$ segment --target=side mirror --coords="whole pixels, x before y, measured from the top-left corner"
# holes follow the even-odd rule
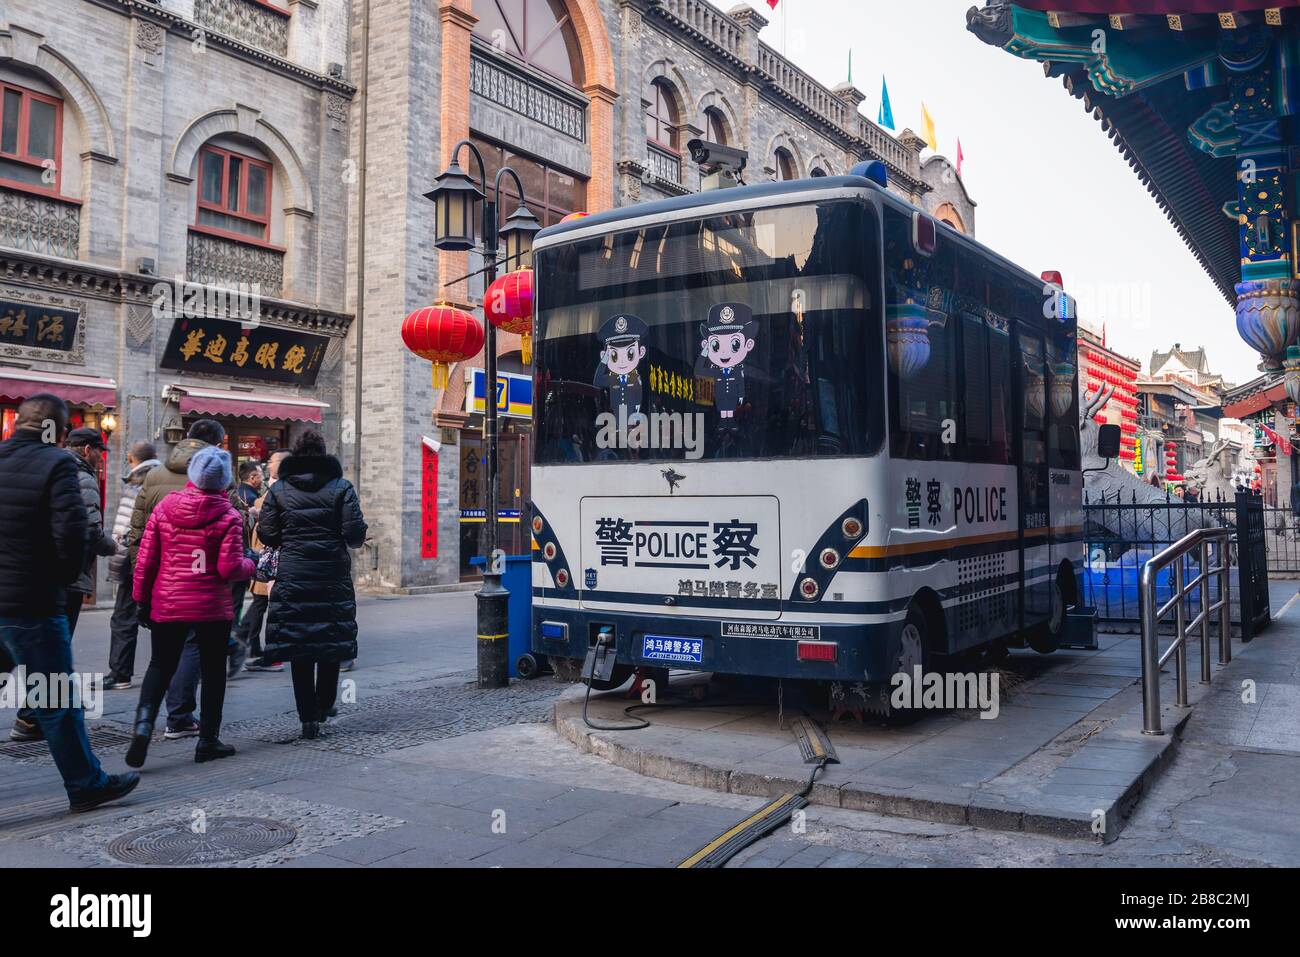
[[[1121,440],[1121,430],[1120,426],[1113,424],[1100,425],[1097,449],[1097,456],[1106,459],[1112,459],[1118,457]]]

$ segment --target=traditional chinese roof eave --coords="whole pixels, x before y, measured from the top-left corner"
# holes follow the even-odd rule
[[[1195,148],[1187,137],[1187,127],[1226,95],[1220,87],[1187,91],[1181,74],[1160,79],[1120,96],[1097,91],[1086,67],[1078,62],[1043,59],[1045,75],[1060,77],[1067,91],[1096,118],[1230,305],[1236,305],[1235,285],[1241,275],[1237,224],[1223,213],[1225,205],[1236,199],[1235,169],[1232,158],[1216,158]],[[995,0],[983,8],[972,8],[968,14],[968,28],[986,43],[1006,50],[1013,45],[1013,5]]]

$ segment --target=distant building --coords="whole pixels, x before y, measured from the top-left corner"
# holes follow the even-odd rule
[[[1225,415],[1222,406],[1224,390],[1230,388],[1221,375],[1211,372],[1205,347],[1185,351],[1178,342],[1170,351],[1152,353],[1149,374],[1137,379],[1138,427],[1143,443],[1143,458],[1150,463],[1157,463],[1161,473],[1168,477],[1182,475],[1194,463],[1208,454],[1219,436],[1219,420]],[[1148,463],[1148,471],[1156,465]]]
[[[1114,386],[1114,392],[1110,398],[1093,417],[1098,423],[1119,425],[1121,429],[1121,447],[1119,458],[1124,467],[1141,475],[1151,466],[1137,450],[1138,428],[1138,406],[1136,382],[1141,369],[1140,361],[1123,355],[1107,347],[1104,332],[1099,334],[1081,322],[1078,327],[1078,364],[1080,385],[1089,396],[1094,396],[1103,388]]]
[[[1240,420],[1246,429],[1245,438],[1246,452],[1261,469],[1257,475],[1266,504],[1287,506],[1290,502],[1291,488],[1300,472],[1300,460],[1296,447],[1296,405],[1287,395],[1285,379],[1266,373],[1251,381],[1228,391],[1224,398],[1224,414]]]

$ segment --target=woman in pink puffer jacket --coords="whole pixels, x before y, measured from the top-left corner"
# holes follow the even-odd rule
[[[152,512],[141,540],[134,575],[133,597],[140,607],[139,618],[152,632],[152,656],[143,681],[127,763],[134,768],[143,766],[160,704],[177,669],[188,633],[194,631],[200,653],[201,685],[200,737],[194,759],[200,763],[234,755],[234,748],[219,741],[226,680],[227,643],[234,614],[230,582],[251,579],[256,567],[244,556],[242,519],[227,497],[232,475],[229,454],[213,445],[196,451],[188,464],[186,488],[168,494]]]

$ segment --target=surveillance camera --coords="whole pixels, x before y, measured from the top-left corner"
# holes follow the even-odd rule
[[[734,148],[696,138],[689,141],[687,145],[693,160],[707,173],[726,171],[738,174],[744,170],[747,162],[747,151]]]

